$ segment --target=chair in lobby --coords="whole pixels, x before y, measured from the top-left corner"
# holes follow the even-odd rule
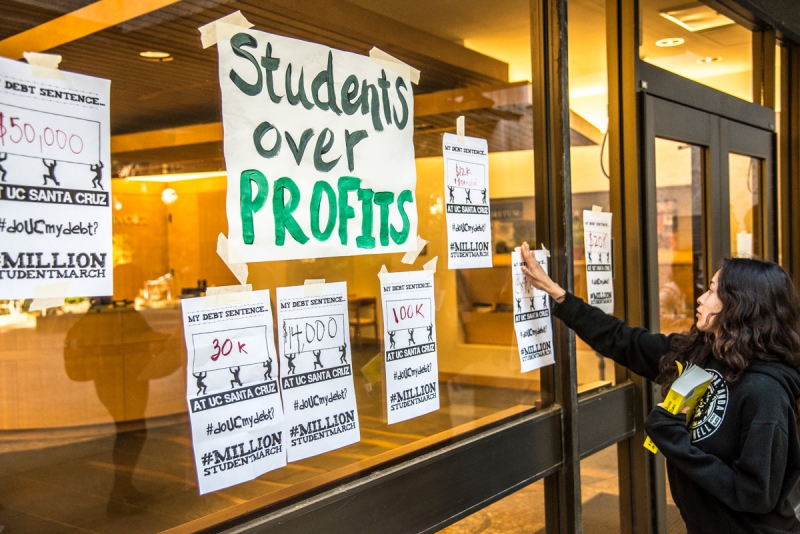
[[[353,329],[354,343],[357,348],[363,347],[363,330],[366,328],[373,328],[375,342],[379,344],[379,339],[377,319],[377,302],[375,297],[356,297],[349,299],[349,325]]]

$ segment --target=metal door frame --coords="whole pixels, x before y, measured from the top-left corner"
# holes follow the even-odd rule
[[[731,152],[762,159],[760,190],[762,208],[760,216],[764,234],[761,250],[753,251],[763,258],[775,261],[777,252],[777,205],[775,192],[777,185],[775,158],[776,137],[774,133],[775,116],[773,110],[741,100],[640,61],[639,67],[642,119],[641,133],[644,221],[645,324],[650,331],[659,332],[657,222],[655,160],[655,138],[659,137],[700,146],[703,150],[702,217],[702,235],[705,258],[704,272],[706,287],[722,258],[731,255],[730,237],[729,172],[728,156]],[[666,532],[666,502],[664,459],[660,454],[647,460],[651,496],[650,510],[656,532]],[[652,408],[659,396],[652,384],[648,384],[648,395]]]

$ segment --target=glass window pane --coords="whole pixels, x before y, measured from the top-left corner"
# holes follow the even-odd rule
[[[544,481],[540,480],[521,489],[453,524],[440,531],[444,534],[472,534],[478,532],[485,534],[515,534],[544,533],[545,524],[544,501]]]
[[[621,532],[620,521],[618,466],[617,445],[612,445],[582,460],[580,464],[582,507],[584,532],[588,534],[594,533]],[[686,534],[686,527],[673,500],[667,482],[666,514],[667,524],[666,534]]]
[[[606,51],[605,2],[582,0],[568,0],[568,32],[570,133],[570,160],[571,176],[574,287],[574,294],[587,301],[586,259],[584,249],[583,212],[599,205],[606,211],[610,210],[608,169],[607,116],[608,95]],[[602,357],[590,349],[580,338],[576,338],[578,385],[583,386],[614,382],[614,361]],[[612,224],[619,224],[619,218],[612,219]]]
[[[580,461],[581,490],[584,532],[620,532],[619,483],[618,476],[617,445],[612,445]]]
[[[639,55],[641,59],[661,68],[745,100],[752,101],[752,33],[710,7],[698,1],[681,4],[667,0],[643,0],[639,3],[642,30]]]
[[[366,55],[375,44],[423,71],[415,93],[416,196],[420,235],[430,241],[413,268],[401,263],[402,254],[307,259],[249,264],[249,281],[256,291],[303,284],[306,279],[347,282],[356,398],[361,430],[360,442],[274,470],[253,481],[199,496],[186,403],[186,365],[180,299],[203,295],[208,287],[233,285],[238,282],[217,254],[217,235],[227,234],[225,163],[222,156],[217,51],[200,49],[196,28],[230,11],[213,2],[187,0],[47,50],[63,56],[62,69],[111,79],[113,246],[114,295],[98,298],[77,298],[45,312],[28,312],[30,301],[0,302],[0,523],[10,531],[159,531],[219,512],[235,517],[255,499],[262,505],[277,503],[359,471],[414,454],[422,439],[439,444],[537,409],[541,402],[539,372],[521,373],[513,323],[509,252],[523,241],[534,239],[534,212],[529,7],[524,2],[487,13],[485,4],[470,2],[458,8],[432,2],[408,11],[406,2],[354,2],[322,15],[312,1],[242,6],[242,12],[258,29]],[[435,281],[441,409],[395,425],[386,424],[383,333],[377,273],[384,264],[390,272],[416,269],[436,256],[439,260]],[[493,268],[454,271],[447,268],[442,133],[455,133],[456,118],[466,116],[466,135],[488,139]],[[60,17],[70,8],[11,1],[0,23],[1,36],[7,37]],[[171,52],[172,61],[145,61],[138,54],[156,47]],[[177,180],[178,173],[194,173],[193,179]],[[307,91],[313,78],[306,72]]]
[[[704,290],[702,226],[703,222],[702,206],[703,152],[701,147],[656,137],[655,151],[656,163],[657,230],[659,273],[660,332],[667,333],[688,331],[693,323],[695,301]]]
[[[760,254],[762,242],[762,234],[760,210],[760,189],[763,161],[759,159],[734,153],[729,153],[729,185],[730,207],[731,245],[731,257],[749,257]]]

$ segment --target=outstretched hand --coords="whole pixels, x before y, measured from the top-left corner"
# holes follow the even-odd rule
[[[524,274],[531,285],[537,289],[542,290],[549,294],[551,297],[560,302],[567,292],[550,278],[539,263],[536,260],[527,242],[523,242],[520,248],[522,258],[525,263],[521,269]]]

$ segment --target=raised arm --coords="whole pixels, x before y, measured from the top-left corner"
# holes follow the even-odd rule
[[[550,278],[534,258],[527,243],[523,243],[521,249],[522,257],[526,264],[522,269],[528,280],[534,287],[547,293],[556,301],[553,311],[554,315],[560,319],[597,352],[627,367],[638,374],[652,380],[659,374],[658,363],[661,356],[669,350],[669,338],[661,334],[653,334],[643,328],[630,327],[619,319],[587,304],[577,297],[570,294]]]

